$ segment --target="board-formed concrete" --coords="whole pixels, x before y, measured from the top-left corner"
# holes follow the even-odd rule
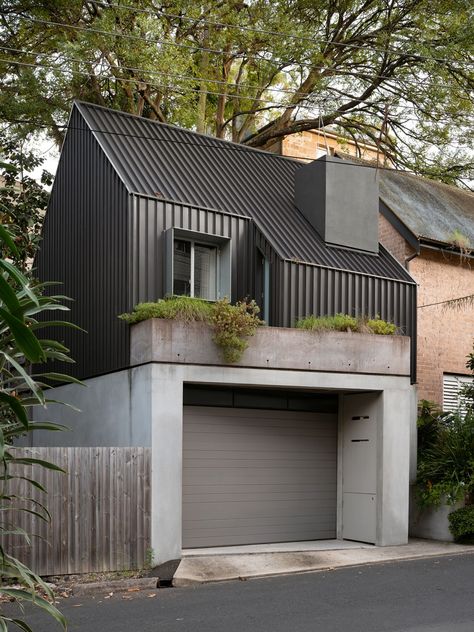
[[[152,476],[152,528],[151,539],[155,565],[159,565],[169,560],[181,558],[182,540],[182,460],[183,410],[182,402],[183,384],[190,383],[236,385],[255,387],[268,386],[286,388],[299,388],[333,390],[345,392],[364,392],[371,391],[379,394],[379,404],[377,460],[377,513],[376,544],[385,546],[406,544],[408,537],[409,451],[411,417],[411,385],[408,377],[293,371],[214,366],[153,363],[151,376],[152,444],[153,455]],[[342,499],[339,494],[338,510],[339,516],[342,508]]]
[[[387,336],[346,332],[333,332],[329,331],[315,332],[291,328],[260,327],[249,341],[249,345],[240,361],[233,366],[279,369],[289,369],[301,371],[334,371],[355,374],[410,375],[409,337],[404,336]],[[213,340],[213,333],[210,327],[202,323],[184,323],[177,321],[161,319],[151,319],[134,325],[131,332],[131,364],[137,365],[149,362],[162,362],[182,364],[224,365],[220,350]]]

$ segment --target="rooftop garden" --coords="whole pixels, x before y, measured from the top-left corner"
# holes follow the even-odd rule
[[[132,325],[153,318],[176,320],[186,323],[197,322],[205,323],[212,328],[214,342],[220,347],[224,361],[234,363],[239,361],[248,345],[248,340],[265,322],[259,318],[260,309],[254,300],[244,300],[233,304],[226,298],[213,302],[182,296],[171,296],[157,301],[137,304],[131,313],[120,314],[119,318]],[[397,327],[392,323],[376,318],[353,317],[345,314],[318,317],[311,315],[296,321],[295,328],[314,332],[331,331],[367,333],[379,335],[393,335],[397,333]]]

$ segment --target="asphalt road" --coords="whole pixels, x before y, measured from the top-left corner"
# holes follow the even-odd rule
[[[71,632],[360,632],[474,632],[474,553],[457,556],[391,563],[265,579],[204,585],[190,588],[174,588],[114,595],[106,599],[102,596],[64,599],[59,606],[68,618]],[[36,632],[56,632],[60,629],[48,619],[35,614],[26,618]]]

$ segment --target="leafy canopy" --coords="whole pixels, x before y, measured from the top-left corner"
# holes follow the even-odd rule
[[[33,120],[18,127],[22,134],[38,131],[38,124],[45,125],[51,136],[60,144],[72,99],[78,98],[267,149],[285,135],[330,126],[353,140],[377,144],[383,154],[397,165],[431,177],[455,183],[469,177],[474,161],[468,150],[473,140],[474,5],[468,0],[254,0],[244,3],[239,0],[197,3],[186,0],[173,0],[161,6],[153,0],[136,0],[121,7],[117,1],[56,0],[4,0],[0,36],[4,48],[0,53],[0,115],[6,120]]]

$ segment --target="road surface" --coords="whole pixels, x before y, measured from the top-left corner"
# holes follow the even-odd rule
[[[78,598],[62,599],[59,607],[68,618],[70,632],[342,632],[474,632],[474,553],[420,560],[390,563],[273,578],[212,584],[183,588],[167,588],[151,591]],[[45,616],[29,614],[27,620],[36,632],[59,632],[60,628]]]

